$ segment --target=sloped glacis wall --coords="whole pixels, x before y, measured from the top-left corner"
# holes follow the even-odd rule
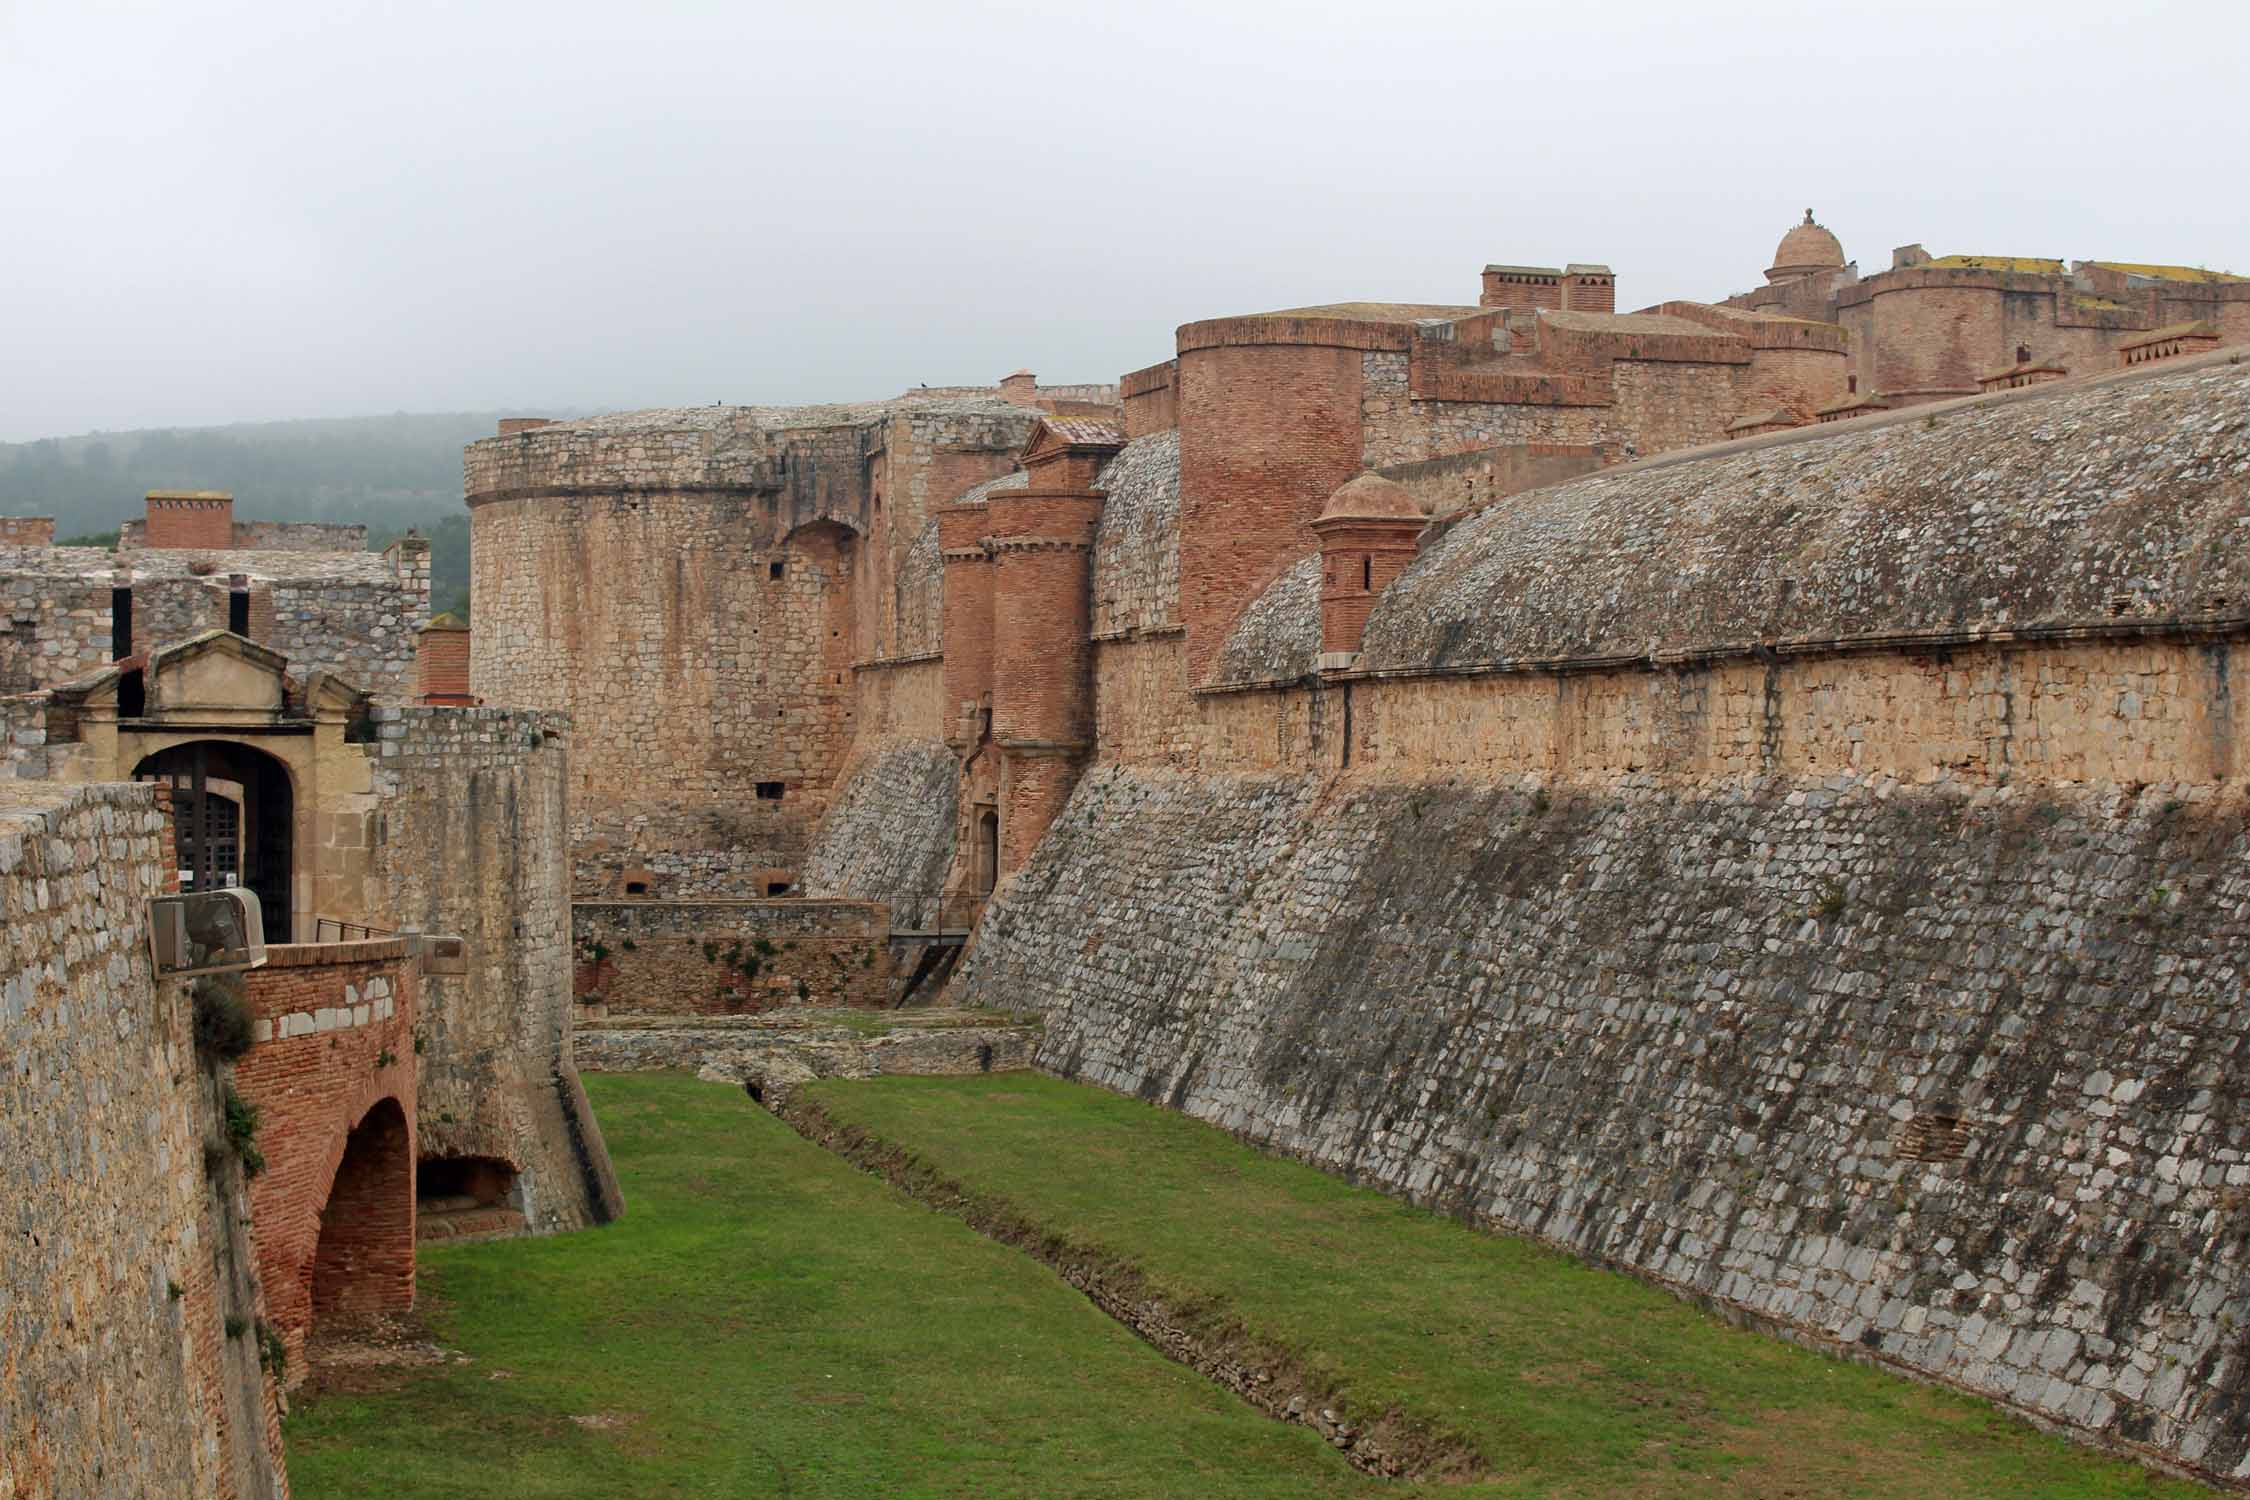
[[[1378,783],[1350,774],[1198,779],[1112,766],[1096,771],[988,913],[954,993],[963,1003],[1048,1007],[1043,1066],[1170,1105],[1352,1177],[1645,1274],[1705,1301],[1946,1380],[2061,1424],[2238,1480],[2250,1476],[2250,1115],[2245,1107],[2243,973],[2250,964],[2250,837],[2239,790],[1910,787],[1886,778]]]

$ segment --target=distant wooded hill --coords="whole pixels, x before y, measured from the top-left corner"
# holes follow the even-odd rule
[[[385,416],[101,433],[0,445],[0,515],[53,515],[59,538],[100,536],[143,514],[142,496],[151,489],[211,489],[232,492],[242,519],[365,523],[375,548],[413,526],[433,540],[433,609],[467,609],[469,536],[461,495],[461,457],[464,444],[493,433],[499,413],[400,414]]]

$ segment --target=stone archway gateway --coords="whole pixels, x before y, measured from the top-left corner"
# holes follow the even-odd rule
[[[288,769],[274,757],[240,742],[196,739],[143,757],[133,769],[134,780],[167,783],[172,789],[180,877],[190,892],[241,884],[259,898],[267,943],[284,944],[292,941],[291,896],[293,887],[295,799]]]

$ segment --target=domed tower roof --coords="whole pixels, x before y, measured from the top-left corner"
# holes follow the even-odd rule
[[[1318,520],[1401,520],[1426,521],[1429,513],[1404,485],[1367,470],[1340,487],[1331,496]]]
[[[1842,245],[1829,230],[1815,222],[1812,210],[1808,208],[1802,223],[1792,227],[1780,241],[1773,264],[1766,273],[1769,283],[1791,280],[1825,271],[1841,269],[1846,263]]]

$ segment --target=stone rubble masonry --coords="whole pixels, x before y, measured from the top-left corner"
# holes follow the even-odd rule
[[[517,1172],[517,1191],[529,1230],[546,1234],[606,1222],[624,1211],[606,1149],[572,1062],[573,1021],[565,779],[574,737],[562,715],[517,709],[385,706],[374,710],[378,755],[372,775],[383,827],[374,860],[393,927],[465,937],[471,966],[465,977],[425,976],[420,991],[418,1106],[414,1118],[418,1157],[485,1157],[505,1162]]]
[[[475,558],[473,693],[484,700],[570,712],[580,732],[573,802],[574,887],[582,896],[623,895],[629,882],[667,899],[764,896],[768,884],[793,879],[855,736],[854,669],[933,648],[939,559],[926,532],[938,506],[1003,470],[1041,412],[988,395],[932,394],[898,402],[815,408],[710,408],[551,424],[471,445],[466,470]]]
[[[1171,1105],[1332,1170],[1629,1269],[1737,1314],[1952,1383],[2066,1427],[2239,1480],[2250,1477],[2250,1369],[2234,1350],[2250,1300],[2250,1131],[2235,1070],[2249,1028],[2237,1003],[2250,957],[2250,843],[2239,786],[1962,782],[1917,787],[1880,773],[1679,780],[1647,775],[1425,780],[1369,772],[1187,777],[1115,764],[1092,771],[1031,862],[995,899],[952,992],[963,1004],[1048,1007],[1043,1067]]]
[[[757,1012],[804,1005],[879,1008],[889,1004],[894,977],[888,942],[890,911],[881,903],[846,900],[787,899],[688,903],[647,901],[575,902],[572,911],[575,958],[574,991],[578,1003],[611,1013],[712,1015]]]
[[[62,683],[107,666],[113,659],[113,592],[129,588],[133,604],[131,654],[229,625],[230,595],[239,590],[250,595],[250,639],[284,653],[300,680],[314,672],[330,672],[386,703],[410,702],[416,696],[415,635],[429,617],[428,541],[404,537],[384,552],[147,550],[114,553],[100,548],[0,546],[0,692],[25,692]]]
[[[234,1068],[237,1090],[260,1111],[257,1143],[268,1165],[251,1183],[251,1216],[261,1284],[274,1327],[284,1340],[292,1385],[306,1372],[305,1342],[318,1316],[408,1311],[414,1303],[414,1121],[416,1108],[419,965],[402,939],[271,946],[266,966],[246,974],[243,989],[254,1021],[255,1044]],[[356,1135],[363,1149],[380,1144],[372,1180],[346,1167],[347,1141]],[[330,1261],[319,1290],[337,1286],[341,1300],[316,1308],[316,1260]],[[385,1103],[404,1123],[394,1140],[381,1140]]]
[[[795,1085],[822,1077],[953,1076],[1030,1068],[1040,1034],[1034,1026],[904,1025],[876,1037],[863,1036],[851,1028],[827,1024],[816,1015],[769,1015],[738,1023],[593,1025],[581,1034],[583,1064],[591,1071],[622,1072],[693,1069],[709,1080],[758,1085],[763,1104],[776,1106]]]
[[[861,760],[844,785],[807,856],[801,886],[806,897],[883,902],[902,926],[919,927],[929,923],[959,842],[958,763],[953,752],[941,742],[905,740],[887,744]]]
[[[0,1494],[285,1497],[276,1413],[250,1341],[226,1339],[224,1319],[258,1312],[253,1290],[231,1256],[243,1207],[238,1172],[224,1165],[207,1181],[204,1146],[216,1137],[215,1080],[194,1053],[185,985],[155,983],[147,951],[146,902],[166,886],[170,824],[151,787],[115,784],[73,787],[0,784],[0,1117],[8,1132],[0,1160]]]

